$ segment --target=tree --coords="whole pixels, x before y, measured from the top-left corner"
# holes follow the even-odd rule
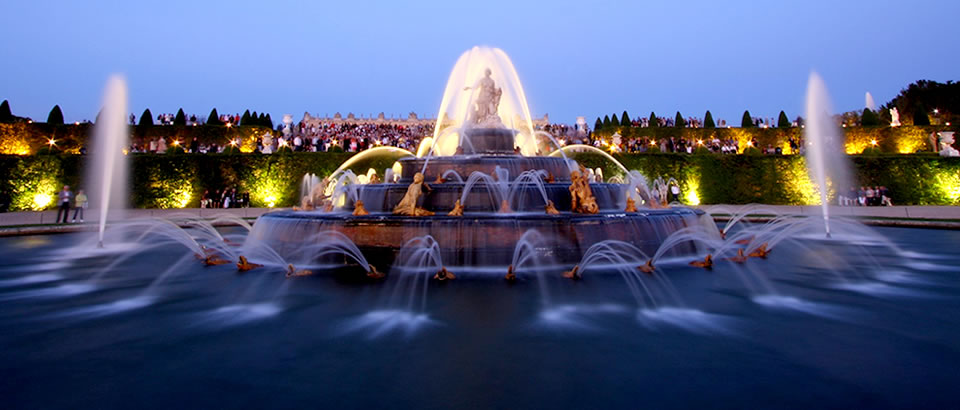
[[[897,107],[902,122],[907,123],[909,118],[918,110],[918,106],[923,107],[925,113],[929,114],[934,108],[938,110],[937,118],[941,123],[945,122],[960,123],[960,82],[948,81],[944,83],[927,80],[921,80],[911,84],[905,89],[901,90],[900,94],[880,108],[880,114],[886,121],[890,120],[888,116],[889,109]]]
[[[628,115],[628,114],[626,110],[624,110],[621,117],[620,124],[623,126],[632,126],[632,121]]]
[[[686,124],[686,123],[683,117],[679,111],[676,113],[675,120],[675,127],[678,128],[685,128]]]
[[[865,108],[861,117],[861,126],[867,127],[878,126],[880,125],[880,121],[878,115],[868,108]]]
[[[755,126],[755,125],[751,116],[748,110],[746,110],[743,115],[741,123],[741,128],[751,128]]]
[[[178,126],[186,126],[186,119],[185,114],[182,108],[180,108],[177,113],[175,117],[173,125]]]
[[[209,125],[214,125],[216,126],[223,125],[219,118],[219,115],[216,108],[213,108],[210,113],[207,119],[206,124]]]
[[[47,119],[47,124],[53,124],[60,125],[64,124],[64,120],[62,112],[59,105],[55,105],[50,112]]]
[[[598,117],[597,118],[594,127],[594,131],[597,131],[601,129],[603,125],[603,124],[602,120]]]
[[[267,127],[266,117],[264,113],[260,112],[259,116],[257,119],[257,124],[258,126]]]
[[[611,126],[611,122],[609,117],[610,116],[606,115],[603,120],[603,129],[609,128]]]
[[[790,128],[792,124],[787,116],[784,111],[780,111],[779,117],[778,120],[778,128]]]
[[[148,127],[154,125],[151,112],[149,108],[144,110],[140,117],[138,126],[143,127]]]
[[[240,124],[238,125],[246,126],[253,125],[251,122],[250,111],[246,109],[241,117]]]
[[[620,123],[617,115],[615,114],[613,114],[611,120],[611,125],[614,127],[619,127],[620,125]]]
[[[13,122],[14,119],[7,100],[4,100],[0,105],[0,123],[6,123]]]
[[[709,128],[711,129],[716,127],[714,120],[710,111],[709,110],[705,112],[704,121],[704,128]]]
[[[273,129],[273,122],[271,118],[269,113],[267,113],[263,121],[262,125],[271,129]]]
[[[652,128],[656,128],[659,127],[658,121],[655,112],[652,111],[650,114],[648,123],[648,127]]]
[[[926,108],[921,104],[917,104],[915,110],[913,114],[913,121],[914,125],[919,126],[925,126],[930,125],[930,123]]]

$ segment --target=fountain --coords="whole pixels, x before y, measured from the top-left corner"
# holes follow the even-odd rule
[[[844,136],[832,116],[832,108],[825,84],[820,76],[814,72],[809,78],[806,100],[806,118],[804,136],[807,145],[806,154],[806,161],[810,177],[818,187],[825,235],[830,238],[830,191],[838,192],[850,186],[852,180],[849,169],[850,165],[843,146]]]
[[[336,209],[332,212],[273,211],[258,218],[248,241],[257,241],[275,249],[283,258],[298,254],[304,250],[303,240],[325,230],[337,231],[354,242],[360,251],[377,266],[390,266],[399,250],[414,237],[431,237],[452,271],[495,266],[500,277],[513,260],[514,248],[526,231],[536,230],[551,239],[559,263],[573,265],[591,245],[604,240],[619,240],[652,255],[663,238],[682,228],[700,225],[700,211],[684,208],[637,210],[636,205],[651,200],[645,177],[636,174],[625,184],[596,182],[599,171],[588,170],[570,160],[547,132],[535,131],[521,84],[509,58],[499,49],[475,47],[462,55],[450,75],[442,101],[433,137],[425,139],[416,156],[399,157],[382,183],[364,183],[351,175],[367,171],[359,166],[338,171],[330,179]],[[623,212],[629,196],[635,203],[630,213]]]
[[[91,198],[95,200],[94,205],[99,207],[98,247],[103,247],[103,239],[108,216],[118,218],[118,210],[125,208],[127,197],[127,162],[123,151],[129,141],[126,122],[127,104],[127,87],[123,78],[115,75],[108,80],[104,94],[103,107],[95,128],[91,158],[92,165],[89,169],[86,181],[90,181]]]

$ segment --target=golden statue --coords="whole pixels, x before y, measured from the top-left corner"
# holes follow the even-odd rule
[[[729,260],[738,263],[744,263],[748,258],[748,256],[744,255],[743,249],[739,248],[737,252],[737,255],[733,257],[727,258]]]
[[[556,215],[560,213],[555,207],[555,206],[552,200],[548,200],[545,206],[545,210],[546,214],[551,215]]]
[[[264,265],[249,262],[245,256],[239,255],[239,261],[237,264],[238,271],[245,272],[257,268],[261,267]]]
[[[759,258],[766,259],[770,252],[767,248],[767,243],[763,243],[756,249],[747,256],[750,257],[754,257]]]
[[[448,214],[448,216],[463,216],[464,212],[464,208],[462,205],[460,200],[458,199],[455,203],[453,208]]]
[[[547,174],[546,181],[548,183],[555,183],[555,178],[553,174],[548,172]]]
[[[373,279],[382,279],[386,276],[385,274],[378,271],[377,270],[374,265],[369,265],[370,269],[370,271],[366,273],[366,277]]]
[[[436,184],[442,184],[446,182],[446,179],[443,178],[442,174],[438,174],[437,177],[434,182]]]
[[[637,269],[644,273],[649,274],[653,274],[656,268],[655,267],[652,263],[652,259],[650,259],[646,264],[638,266]]]
[[[221,259],[218,255],[214,254],[210,254],[203,259],[205,266],[214,266],[219,265],[230,264],[231,262],[227,260]]]
[[[358,199],[355,203],[355,207],[353,212],[352,215],[355,216],[364,216],[369,215],[369,212],[365,209],[363,201]]]
[[[706,269],[712,269],[713,264],[711,255],[707,254],[703,260],[697,260],[690,262],[690,266],[698,267]]]
[[[287,268],[286,277],[288,278],[293,277],[297,277],[308,276],[313,274],[313,272],[309,270],[297,270],[292,264],[288,264]]]
[[[514,267],[513,265],[509,265],[505,279],[509,282],[515,282],[517,278],[517,277],[514,271]]]
[[[632,198],[628,197],[627,196],[626,203],[625,212],[629,213],[633,213],[637,212],[636,204],[634,200]]]
[[[369,182],[367,183],[372,184],[377,184],[381,183],[381,180],[378,174],[374,173],[370,176]]]
[[[312,197],[310,196],[304,196],[301,201],[300,207],[294,207],[294,210],[310,211],[314,210],[314,206]]]
[[[595,198],[589,185],[589,181],[585,175],[585,168],[580,164],[580,171],[575,171],[571,172],[571,184],[569,188],[572,200],[571,205],[571,211],[575,213],[592,214],[598,213],[599,209]]]
[[[326,212],[332,212],[334,208],[334,206],[331,200],[328,199],[323,201],[323,211]]]
[[[456,278],[454,274],[448,271],[445,267],[441,267],[441,269],[434,275],[433,279],[441,281],[450,280],[454,279]]]
[[[500,206],[499,213],[512,213],[512,211],[508,201],[505,199],[503,199]]]
[[[414,176],[414,180],[408,187],[406,193],[397,206],[393,210],[393,214],[397,215],[416,216],[431,216],[435,213],[416,206],[417,202],[422,192],[425,190],[429,192],[431,189],[424,181],[424,175],[418,171]]]
[[[575,265],[573,269],[565,272],[561,275],[565,278],[574,280],[578,280],[582,279],[582,275],[579,271],[579,265]]]

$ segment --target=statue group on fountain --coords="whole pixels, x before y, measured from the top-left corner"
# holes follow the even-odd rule
[[[497,88],[495,83],[491,76],[492,72],[488,67],[484,72],[484,77],[479,80],[473,87],[466,87],[462,90],[467,91],[473,89],[476,95],[473,105],[473,110],[468,118],[467,123],[470,125],[485,128],[503,127],[502,121],[498,114],[498,108],[502,92],[502,88]]]

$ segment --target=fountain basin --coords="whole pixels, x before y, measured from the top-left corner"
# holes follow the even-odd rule
[[[676,231],[699,223],[702,211],[685,208],[674,208],[664,210],[649,210],[637,213],[606,212],[590,215],[565,212],[558,215],[549,215],[542,213],[469,213],[459,217],[441,215],[430,217],[415,217],[397,216],[386,213],[376,213],[366,216],[354,216],[346,212],[329,213],[284,211],[271,212],[260,217],[250,234],[250,238],[270,246],[282,257],[301,257],[310,240],[325,231],[336,231],[344,234],[354,242],[371,264],[382,267],[390,266],[402,245],[412,238],[430,235],[436,240],[440,248],[443,261],[447,266],[505,266],[511,263],[517,242],[525,232],[532,229],[540,232],[550,242],[543,245],[542,251],[561,264],[576,264],[591,245],[604,240],[619,240],[632,244],[651,256],[667,236]]]

